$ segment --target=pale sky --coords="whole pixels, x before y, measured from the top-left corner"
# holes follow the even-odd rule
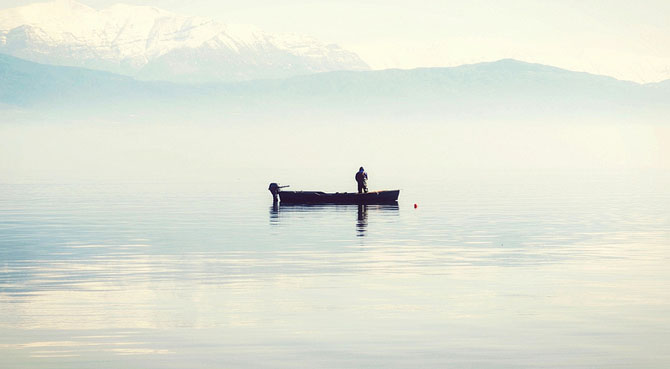
[[[670,78],[670,0],[543,0],[507,0],[493,1],[471,0],[424,0],[412,1],[390,0],[244,0],[79,0],[84,4],[101,9],[118,2],[153,6],[178,13],[211,17],[229,23],[253,24],[269,32],[291,32],[309,35],[326,42],[332,42],[357,53],[375,69],[450,66],[509,58],[552,65],[568,69],[606,75],[639,82],[653,82]],[[0,8],[7,8],[40,1],[24,0],[0,0]]]

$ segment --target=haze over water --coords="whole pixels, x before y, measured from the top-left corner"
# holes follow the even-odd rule
[[[305,1],[277,2],[128,0],[126,5],[110,0],[0,0],[0,369],[237,368],[670,368],[670,131],[670,26],[668,1],[546,2],[523,0],[492,2]],[[361,165],[368,171],[370,190],[401,189],[398,204],[370,206],[289,206],[272,203],[267,187],[273,181],[294,190],[355,191],[354,174]]]
[[[156,131],[151,136],[135,135],[146,128],[118,126],[109,131],[104,125],[68,135],[50,135],[55,143],[43,145],[50,168],[35,166],[42,179],[8,181],[0,186],[0,357],[1,366],[28,368],[55,367],[80,368],[203,368],[482,367],[493,368],[554,367],[558,368],[629,367],[664,368],[670,363],[670,294],[669,290],[670,180],[666,171],[655,169],[540,169],[536,157],[510,164],[510,170],[497,162],[481,170],[458,169],[458,160],[495,156],[489,145],[455,146],[467,133],[455,129],[434,141],[427,126],[417,126],[400,139],[397,132],[373,136],[370,126],[348,141],[342,136],[340,151],[313,138],[325,132],[325,127],[282,140],[247,141],[216,151],[216,131],[191,126],[192,137]],[[296,189],[355,191],[353,174],[362,163],[369,172],[371,189],[401,188],[398,206],[273,206],[267,185],[274,180]],[[646,128],[630,128],[627,144],[595,158],[646,157],[651,150],[639,144]],[[35,138],[54,127],[36,125],[4,128],[6,141],[41,143]],[[152,154],[116,167],[111,159],[135,152],[130,137],[148,137],[141,144]],[[197,169],[177,160],[171,169],[162,158],[175,157],[168,148],[192,152]],[[72,164],[67,148],[52,149],[67,140],[73,153],[96,143],[100,149]],[[253,137],[254,128],[224,131],[239,139]],[[242,163],[233,167],[224,161],[229,153]],[[534,136],[560,146],[537,128]],[[368,161],[355,161],[357,146]],[[405,157],[405,161],[385,162],[384,157]],[[34,152],[22,160],[39,164]],[[191,150],[170,142],[192,142]],[[272,156],[272,147],[281,147],[283,155]],[[325,160],[340,155],[349,161]],[[211,132],[210,139],[192,132]],[[13,175],[28,177],[18,167]],[[267,145],[262,155],[253,149]],[[213,152],[210,162],[200,159]],[[118,136],[97,134],[98,129]],[[84,179],[68,173],[85,173]]]

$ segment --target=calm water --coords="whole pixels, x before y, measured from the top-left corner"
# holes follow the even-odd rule
[[[593,175],[584,173],[567,175],[521,174],[514,176],[485,175],[399,183],[402,190],[398,206],[272,206],[267,184],[275,178],[252,178],[243,183],[193,184],[8,184],[0,185],[0,368],[232,368],[538,368],[668,368],[670,362],[670,182],[667,173]]]

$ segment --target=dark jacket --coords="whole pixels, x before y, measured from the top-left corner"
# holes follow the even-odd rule
[[[364,183],[367,181],[368,177],[366,172],[360,172],[360,171],[356,173],[355,178],[358,183]]]

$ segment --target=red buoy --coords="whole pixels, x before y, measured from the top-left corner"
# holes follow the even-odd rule
[[[415,209],[419,206],[415,203],[414,206]]]

